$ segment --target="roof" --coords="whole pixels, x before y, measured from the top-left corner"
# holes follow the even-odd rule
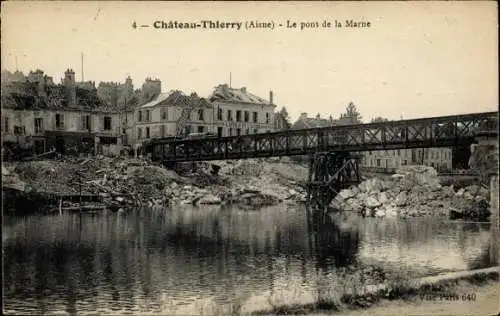
[[[170,93],[161,93],[158,95],[152,100],[148,102],[141,106],[141,108],[153,107],[157,105],[158,105],[164,101],[169,97]]]
[[[150,101],[139,107],[144,108],[154,107],[158,105],[162,105],[187,106],[210,107],[211,105],[209,101],[204,98],[200,98],[194,93],[189,96],[185,95],[182,91],[174,90],[167,93],[161,93],[155,97]]]
[[[317,128],[342,125],[347,125],[352,124],[350,121],[343,119],[332,120],[323,118],[315,118],[303,117],[299,117],[299,119],[292,125],[292,129],[309,128]]]
[[[220,100],[241,103],[245,103],[262,104],[271,105],[270,102],[259,97],[246,91],[246,88],[237,89],[235,88],[231,88],[226,84],[216,86],[210,98],[210,101]]]
[[[91,90],[75,87],[75,91],[77,100],[77,104],[72,106],[68,105],[68,100],[66,92],[66,88],[62,85],[46,85],[42,95],[40,94],[36,83],[24,82],[16,82],[14,83],[2,84],[2,106],[17,109],[47,109],[58,110],[67,109],[69,110],[78,109],[94,111],[113,111],[114,109],[106,106],[98,97],[95,88]]]

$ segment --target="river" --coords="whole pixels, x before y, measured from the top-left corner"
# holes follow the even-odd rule
[[[211,208],[193,208],[157,210],[139,210],[125,214],[62,214],[4,218],[3,230],[4,260],[4,314],[157,314],[168,315],[221,314],[228,305],[241,310],[257,310],[271,304],[284,304],[299,301],[301,297],[314,296],[320,283],[340,282],[339,271],[355,271],[361,267],[370,267],[371,271],[399,271],[414,276],[423,276],[448,271],[457,271],[492,266],[489,254],[491,239],[488,223],[468,223],[418,218],[406,220],[369,218],[339,214],[329,217],[326,223],[312,233],[308,228],[305,209],[288,209],[282,205],[257,211]]]

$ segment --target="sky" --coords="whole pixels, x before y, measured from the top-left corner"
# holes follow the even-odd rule
[[[160,78],[164,92],[174,89],[207,97],[218,84],[229,83],[235,88],[246,87],[247,91],[266,99],[272,89],[277,107],[285,106],[294,120],[305,111],[309,116],[338,117],[349,102],[355,103],[365,122],[378,116],[390,119],[427,117],[498,110],[498,33],[497,3],[493,1],[483,2],[317,2],[313,3],[291,2],[186,3],[178,2],[2,2],[1,21],[1,69],[13,70],[17,69],[26,73],[39,67],[58,82],[67,68],[72,68],[76,73],[77,80],[81,80],[81,53],[84,55],[84,80],[123,82],[128,74],[132,77],[135,88],[140,88],[146,77]],[[175,21],[190,22],[202,20],[243,23],[247,21],[274,22],[275,29],[195,29],[156,29],[150,26],[156,21]],[[368,28],[347,28],[344,20],[371,22]],[[324,20],[339,21],[344,27],[321,28]],[[321,27],[300,29],[301,22],[318,22]],[[287,21],[297,22],[298,28],[286,28]],[[138,25],[147,24],[147,28],[132,28],[134,20]]]

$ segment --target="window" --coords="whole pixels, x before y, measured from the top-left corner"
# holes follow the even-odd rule
[[[161,120],[167,120],[167,116],[168,110],[164,108],[161,108],[160,110]]]
[[[241,135],[241,130],[242,129],[238,128],[236,130],[236,135],[239,136]]]
[[[81,117],[82,121],[82,130],[91,130],[91,124],[90,115],[85,115]]]
[[[241,121],[241,110],[237,110],[236,113],[236,121],[239,122]]]
[[[203,133],[204,131],[204,126],[198,126],[197,129],[198,134],[199,133]]]
[[[151,120],[150,111],[151,110],[146,110],[146,116],[145,121],[149,121],[148,122]]]
[[[248,127],[246,130],[246,134],[249,135],[250,134],[250,130]]]
[[[142,111],[138,111],[138,122],[141,122],[142,120]]]
[[[257,134],[258,133],[258,129],[254,129],[254,134]]]
[[[229,136],[233,136],[233,129],[231,128],[229,128]]]
[[[407,165],[407,160],[403,160],[402,164],[405,165]]]
[[[253,122],[256,123],[258,122],[258,113],[257,112],[253,112]]]
[[[203,121],[204,119],[204,111],[203,109],[199,109],[198,112],[198,120],[199,120]]]
[[[381,160],[379,159],[377,159],[377,167],[380,167],[381,165]]]
[[[266,113],[266,124],[269,124],[270,120],[270,117],[269,113]]]
[[[9,117],[4,117],[4,125],[3,123],[4,132],[8,133],[9,131]]]
[[[244,111],[244,122],[248,122],[249,120],[249,112],[248,111]]]
[[[221,121],[223,118],[223,110],[221,109],[217,109],[217,120]]]
[[[61,114],[56,114],[56,128],[59,129],[63,129],[64,127],[64,116]]]
[[[43,132],[43,119],[41,118],[36,118],[35,117],[34,122],[35,133],[39,133]]]
[[[137,138],[140,139],[142,138],[142,128],[138,127],[140,128],[137,128]]]
[[[228,121],[232,121],[232,110],[227,110],[227,119]]]
[[[190,134],[191,132],[191,126],[190,125],[186,125],[185,128],[185,132],[186,134]]]
[[[150,128],[148,127],[146,127],[145,131],[146,129],[146,138],[150,138]]]
[[[161,125],[160,128],[160,137],[165,137],[165,125]]]
[[[17,135],[24,135],[25,133],[25,127],[23,126],[14,126],[14,134]]]
[[[112,121],[110,116],[105,116],[104,119],[104,130],[109,130],[107,131],[111,130],[112,123],[111,125],[111,123]]]
[[[396,151],[398,152],[398,156],[401,156],[401,150],[399,149]]]
[[[223,129],[222,127],[217,127],[217,133],[218,137],[222,137]]]

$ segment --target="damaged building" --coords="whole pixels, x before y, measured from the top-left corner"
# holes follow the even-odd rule
[[[136,121],[136,140],[139,144],[145,140],[156,138],[160,138],[182,134],[199,133],[210,132],[211,129],[213,112],[211,103],[207,99],[199,97],[195,92],[189,96],[178,90],[174,90],[167,93],[160,93],[148,102],[136,108],[136,113],[135,117]],[[183,112],[185,112],[185,119],[183,119]]]
[[[40,70],[30,74],[25,81],[12,81],[2,84],[2,142],[7,147],[17,147],[30,150],[35,153],[42,153],[55,149],[60,152],[72,151],[81,152],[104,151],[103,146],[112,145],[122,146],[126,141],[127,130],[131,130],[132,126],[127,121],[127,111],[106,105],[99,99],[94,83],[76,83],[73,69],[67,69],[60,85],[55,85],[50,77],[45,76]]]

